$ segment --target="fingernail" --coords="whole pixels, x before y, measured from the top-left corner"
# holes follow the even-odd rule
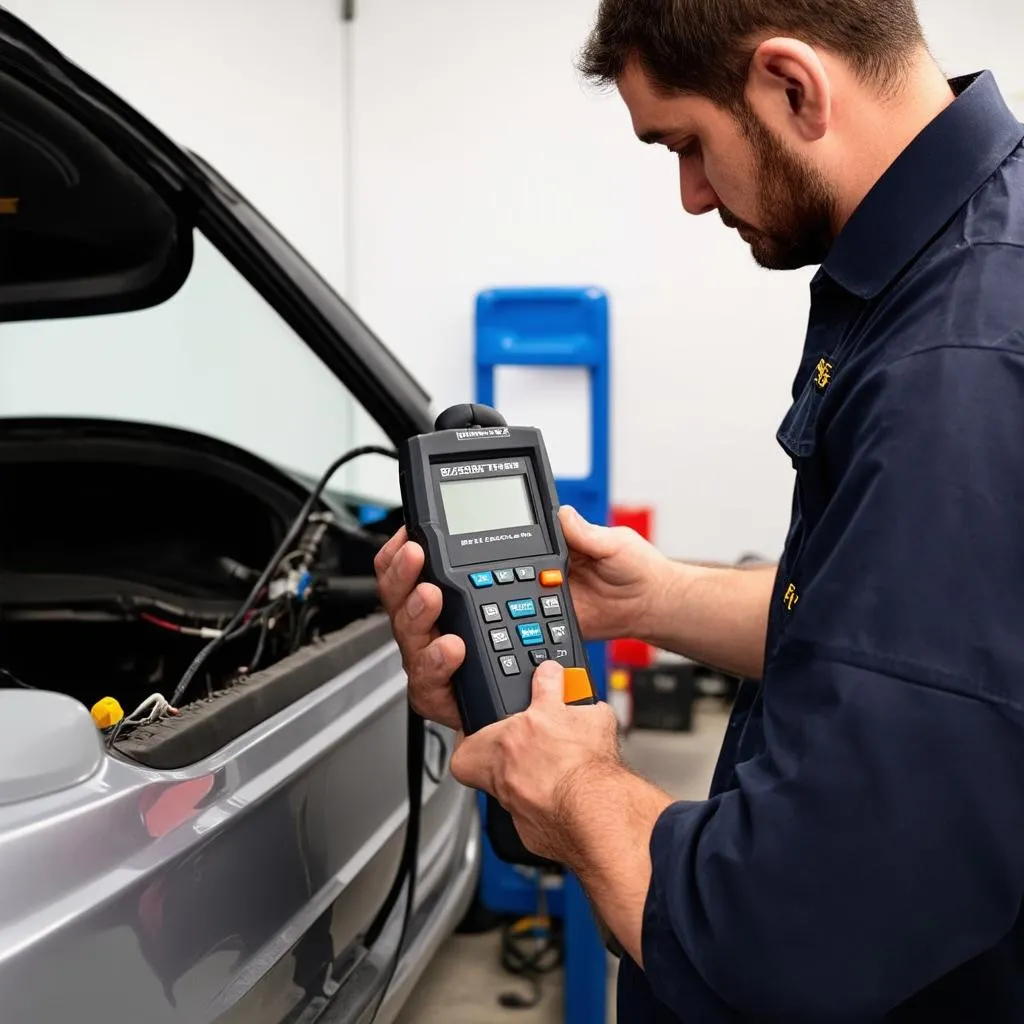
[[[407,610],[410,618],[415,619],[421,615],[425,607],[425,603],[418,591],[414,591],[408,601]]]

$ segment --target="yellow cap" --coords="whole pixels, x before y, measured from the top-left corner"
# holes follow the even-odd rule
[[[609,681],[609,685],[612,690],[619,691],[624,691],[629,690],[631,678],[629,671],[621,670],[613,670],[610,675]]]
[[[109,728],[117,724],[124,716],[124,712],[118,701],[110,697],[104,697],[95,704],[91,710],[92,717],[97,726],[101,729]]]

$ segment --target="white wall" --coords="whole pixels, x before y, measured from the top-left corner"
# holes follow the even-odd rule
[[[339,291],[345,293],[346,33],[336,0],[4,0],[7,6],[175,139],[213,163],[299,248]],[[0,416],[22,413],[90,414],[149,419],[194,428],[252,448],[259,454],[317,475],[354,440],[356,410],[347,392],[210,247],[200,242],[194,274],[180,294],[160,308],[123,317],[0,326]]]
[[[789,514],[792,473],[773,437],[785,411],[806,325],[808,272],[776,276],[754,268],[745,247],[714,218],[687,219],[679,206],[676,163],[670,155],[637,144],[618,98],[596,97],[578,84],[571,63],[596,10],[596,0],[432,0],[363,0],[354,29],[354,56],[353,295],[363,314],[432,390],[441,406],[472,395],[472,303],[476,291],[491,286],[542,284],[600,285],[612,294],[614,335],[613,497],[618,502],[654,505],[660,546],[675,556],[733,559],[750,549],[772,557],[781,547]],[[923,0],[921,8],[938,55],[952,74],[990,65],[1012,92],[1024,86],[1018,53],[1024,38],[1021,10],[1003,0]]]
[[[472,304],[477,290],[494,285],[598,284],[612,293],[614,355],[613,488],[616,502],[654,505],[660,544],[674,555],[731,559],[750,549],[772,556],[780,545],[789,511],[791,471],[774,439],[802,342],[808,274],[771,275],[754,268],[743,246],[713,218],[687,219],[678,204],[675,161],[636,143],[617,97],[598,97],[578,84],[571,63],[591,21],[597,0],[360,0],[350,39],[339,17],[341,0],[6,0],[6,4],[174,136],[218,165],[346,295],[444,405],[471,396]],[[319,379],[320,365],[286,346],[279,331],[258,329],[255,310],[231,317],[232,291],[203,284],[182,298],[190,313],[174,310],[181,343],[175,378],[186,387],[210,331],[202,311],[215,301],[220,378],[204,377],[203,425],[232,439],[254,438],[257,450],[315,473],[354,430],[361,440],[373,433],[358,409]],[[951,74],[989,65],[1019,102],[1024,76],[1017,54],[1024,39],[1024,7],[1001,0],[922,0],[920,6],[936,53]],[[126,356],[130,332],[121,329],[93,361],[67,348],[67,361],[89,391],[51,382],[55,347],[4,346],[16,328],[0,327],[0,374],[24,411],[86,402],[106,408],[109,366],[134,364],[147,388],[163,380],[170,357]],[[357,465],[348,483],[394,494],[392,466]],[[346,109],[353,102],[354,174],[346,174]],[[127,411],[155,410],[136,390]]]

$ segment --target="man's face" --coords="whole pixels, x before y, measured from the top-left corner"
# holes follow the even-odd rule
[[[822,263],[835,239],[835,191],[820,173],[800,159],[749,110],[736,115],[699,96],[665,98],[654,92],[642,70],[631,66],[618,85],[631,116],[636,133],[643,141],[662,144],[678,155],[682,203],[687,212],[698,215],[717,210],[725,226],[736,230],[749,246],[756,262],[767,269],[784,270]]]

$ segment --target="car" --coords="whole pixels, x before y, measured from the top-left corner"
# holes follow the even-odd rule
[[[397,480],[394,446],[434,424],[430,398],[352,309],[248,201],[201,158],[180,146],[14,16],[0,10],[0,880],[0,1021],[49,1024],[59,1021],[380,1024],[396,1018],[433,955],[473,905],[482,857],[478,802],[447,770],[454,736],[410,712],[402,660],[375,587],[374,555],[401,522],[401,501],[363,492],[335,469],[347,454],[377,461],[371,475]],[[282,438],[304,421],[336,460],[296,466]]]

